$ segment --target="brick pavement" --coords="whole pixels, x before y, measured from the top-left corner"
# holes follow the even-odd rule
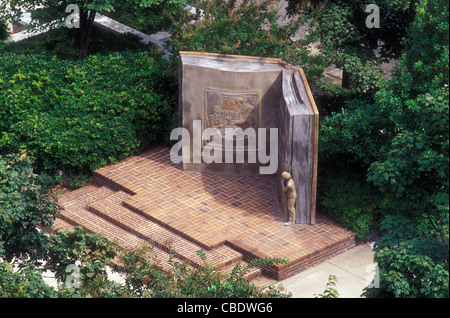
[[[291,263],[264,269],[265,274],[277,280],[282,280],[331,257],[354,245],[354,234],[333,222],[319,212],[314,225],[297,224],[285,227],[276,195],[275,176],[268,175],[241,177],[229,177],[182,170],[170,161],[169,147],[157,147],[145,153],[94,171],[94,183],[62,196],[60,202],[65,208],[61,213],[61,219],[73,225],[81,225],[93,232],[103,233],[110,239],[118,238],[120,245],[130,247],[143,240],[153,243],[161,252],[168,251],[168,245],[175,250],[179,258],[191,261],[193,265],[199,264],[200,260],[196,252],[200,249],[206,250],[208,261],[221,267],[231,266],[244,257],[255,258],[276,257],[289,259]]]

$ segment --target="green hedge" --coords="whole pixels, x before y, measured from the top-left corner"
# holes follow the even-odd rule
[[[0,153],[16,152],[20,150],[25,150],[36,159],[37,168],[49,171],[60,170],[81,172],[92,170],[121,159],[136,151],[164,138],[171,127],[176,101],[176,82],[172,76],[170,65],[156,53],[148,52],[131,52],[117,53],[107,56],[94,55],[82,61],[61,60],[46,53],[20,54],[8,52],[0,47],[0,128]]]

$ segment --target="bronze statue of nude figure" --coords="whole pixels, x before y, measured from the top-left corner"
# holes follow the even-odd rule
[[[296,209],[295,205],[297,197],[297,193],[295,184],[292,178],[291,174],[285,171],[281,175],[282,179],[282,186],[283,192],[285,192],[287,196],[287,209],[289,214],[287,222],[285,224],[286,226],[295,223],[296,213]]]

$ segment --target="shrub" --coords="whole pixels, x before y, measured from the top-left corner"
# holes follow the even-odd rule
[[[26,149],[29,155],[35,157],[37,168],[46,170],[91,171],[109,163],[113,163],[147,146],[153,142],[163,140],[171,126],[177,96],[175,88],[175,78],[170,71],[170,65],[156,53],[140,51],[117,53],[106,56],[94,55],[82,61],[61,60],[46,53],[18,54],[12,52],[0,55],[0,139],[1,153],[16,152],[21,149]]]
[[[380,288],[375,290],[371,290],[367,292],[368,296],[386,297],[445,298],[449,298],[449,273],[448,264],[437,263],[428,256],[418,253],[414,245],[409,242],[402,242],[394,248],[385,248],[378,250],[373,260],[377,262],[380,269]]]
[[[0,259],[5,259],[9,261],[16,257],[18,258],[23,257],[28,260],[34,260],[38,259],[44,255],[50,243],[48,237],[37,229],[37,226],[51,226],[56,215],[57,209],[56,202],[48,192],[48,189],[42,186],[40,178],[33,173],[32,162],[25,152],[14,155],[0,156]]]
[[[191,267],[187,262],[182,262],[171,255],[165,267],[161,264],[164,260],[159,259],[151,246],[145,243],[141,243],[134,248],[122,249],[113,244],[99,234],[91,234],[79,227],[75,227],[72,231],[53,232],[49,234],[52,243],[45,259],[44,266],[40,269],[29,267],[25,268],[22,275],[17,274],[9,275],[11,268],[10,263],[0,262],[0,273],[9,277],[0,277],[0,296],[13,297],[84,297],[88,298],[97,297],[115,298],[119,297],[138,298],[146,297],[159,298],[199,297],[228,298],[234,297],[247,298],[263,297],[268,298],[285,298],[291,295],[280,286],[258,287],[244,278],[249,269],[253,267],[272,266],[277,263],[286,264],[286,260],[275,258],[260,259],[251,261],[246,266],[236,265],[230,273],[221,273],[217,267],[209,265],[202,250],[198,251],[199,256],[203,259],[204,263],[197,267]],[[57,280],[61,284],[56,292],[42,281],[41,270],[50,270],[54,272]],[[122,275],[124,283],[114,281],[109,279],[107,272],[107,265],[112,265],[112,269]],[[77,269],[76,274],[67,269]],[[22,277],[28,281],[21,282]],[[109,263],[114,258],[114,264]]]
[[[13,270],[13,265],[6,262],[0,262],[0,298],[52,298],[57,296],[57,294],[53,288],[46,284],[42,276],[41,272],[28,268],[24,269],[19,272]]]
[[[339,112],[333,112],[321,119],[319,135],[320,155],[323,161],[334,161],[334,158],[345,158],[349,164],[357,164],[363,167],[367,167],[383,153],[387,143],[391,137],[390,132],[394,125],[386,115],[387,111],[383,111],[369,100],[356,100],[343,101]]]
[[[379,261],[380,272],[385,275],[381,277],[381,294],[398,297],[448,297],[448,281],[444,284],[439,275],[448,276],[449,198],[449,134],[448,29],[448,2],[441,0],[419,1],[416,11],[416,16],[409,29],[400,65],[394,72],[391,80],[375,94],[373,102],[352,101],[347,109],[323,121],[322,149],[328,163],[340,158],[345,168],[356,163],[361,171],[360,178],[376,188],[381,198],[392,198],[386,206],[386,213],[379,226],[384,235],[377,244],[376,257]],[[336,165],[331,165],[326,169],[336,170]],[[337,181],[333,189],[339,192]],[[330,199],[326,204],[337,205]]]
[[[364,178],[353,170],[340,169],[335,171],[328,170],[326,174],[319,179],[319,203],[323,206],[330,217],[342,225],[351,229],[357,234],[357,239],[362,240],[368,240],[372,231],[378,229],[378,221],[389,206],[389,200],[383,196],[374,188],[364,181]]]
[[[286,298],[290,296],[281,286],[270,286],[266,289],[256,286],[251,282],[244,278],[250,268],[256,267],[271,266],[275,264],[286,264],[287,260],[275,258],[257,259],[251,261],[245,266],[237,264],[230,273],[223,273],[215,266],[210,265],[206,259],[205,253],[201,250],[197,252],[204,263],[197,267],[193,267],[185,262],[181,262],[172,256],[169,261],[170,268],[165,267],[164,269],[154,254],[152,247],[142,243],[134,249],[119,252],[120,264],[115,269],[126,275],[125,281],[128,290],[139,297],[168,298],[193,297],[198,298],[258,298],[262,297],[269,298]]]

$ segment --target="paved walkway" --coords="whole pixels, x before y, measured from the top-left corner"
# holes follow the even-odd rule
[[[349,250],[325,261],[298,274],[279,282],[287,290],[291,292],[293,298],[311,298],[325,290],[328,279],[330,275],[335,275],[337,279],[336,289],[339,294],[339,298],[360,298],[364,288],[370,285],[377,274],[377,267],[373,260],[373,253],[372,246],[365,244],[361,244],[349,249]]]

